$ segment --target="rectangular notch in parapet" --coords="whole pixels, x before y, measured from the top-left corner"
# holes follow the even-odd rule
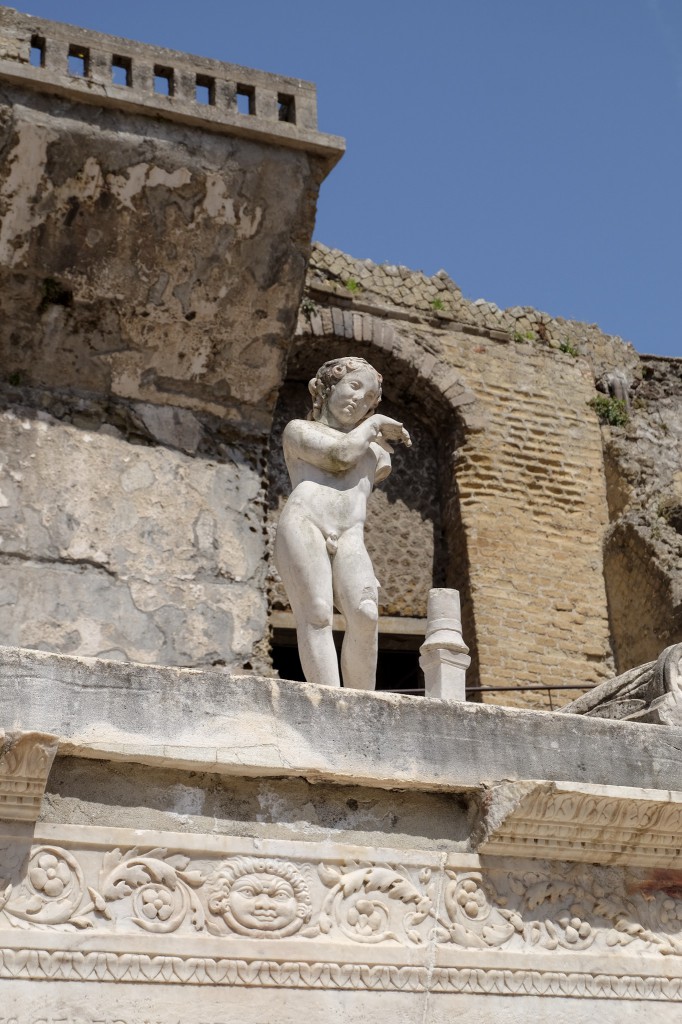
[[[174,94],[174,71],[172,68],[154,65],[154,92],[157,94],[172,97]]]
[[[70,45],[68,51],[68,71],[72,76],[79,77],[88,77],[89,73],[90,53],[88,48],[76,45]]]
[[[238,112],[245,115],[256,115],[255,87],[241,84],[237,84],[236,97]]]
[[[295,96],[278,93],[277,99],[278,109],[278,120],[290,123],[296,123],[295,100]]]
[[[131,58],[117,55],[113,55],[111,63],[112,83],[118,85],[125,87],[132,87],[132,63]]]
[[[31,39],[29,61],[32,66],[41,68],[45,66],[45,49],[46,43],[45,38],[38,35],[33,35]]]
[[[206,105],[215,106],[215,79],[211,76],[196,74],[195,95],[196,102],[202,105]]]

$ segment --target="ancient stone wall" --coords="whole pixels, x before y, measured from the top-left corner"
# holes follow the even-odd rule
[[[612,524],[608,532],[605,547],[605,565],[615,656],[621,670],[655,659],[663,648],[680,640],[682,633],[682,359],[644,356],[642,360],[641,374],[630,391],[628,421],[624,426],[603,426],[609,502]]]
[[[266,628],[263,464],[272,413],[303,283],[319,183],[341,152],[341,142],[316,132],[313,86],[33,19],[5,9],[0,14],[0,337],[2,454],[0,474],[3,584],[0,625],[1,639],[33,647],[177,664],[248,664],[264,654]],[[251,114],[238,114],[236,94],[240,89],[253,99]],[[289,96],[291,121],[281,122],[276,99]],[[200,105],[194,94],[199,85],[208,90],[208,104]],[[162,71],[170,94],[153,91]],[[114,72],[124,67],[129,81],[117,85]]]
[[[414,449],[396,451],[393,474],[371,498],[366,540],[379,578],[386,629],[412,636],[423,630],[428,588],[446,583],[461,590],[466,641],[471,645],[470,697],[547,706],[568,701],[576,692],[552,688],[593,685],[617,669],[654,657],[681,634],[679,507],[680,382],[677,362],[639,358],[633,347],[590,326],[521,307],[501,311],[493,302],[469,301],[443,271],[432,277],[404,268],[358,260],[318,244],[311,251],[306,296],[299,309],[319,182],[343,150],[340,140],[316,132],[314,88],[302,83],[40,21],[3,9],[0,13],[0,115],[4,128],[0,165],[0,531],[0,639],[28,647],[149,662],[270,669],[268,610],[286,614],[287,602],[271,562],[272,534],[288,485],[277,443],[284,421],[307,410],[306,382],[325,358],[359,350],[384,373],[384,410],[405,421],[415,437]],[[625,426],[601,426],[590,401],[624,394],[630,417]],[[249,99],[248,114],[238,112],[239,92]],[[154,91],[160,71],[170,94]]]
[[[504,312],[491,303],[467,301],[443,271],[432,278],[404,268],[358,260],[321,245],[314,246],[293,364],[333,354],[345,344],[380,363],[388,380],[396,379],[391,398],[405,420],[427,408],[433,412],[432,423],[443,424],[443,404],[451,407],[450,426],[440,426],[440,462],[431,489],[440,494],[449,582],[463,591],[465,628],[474,658],[468,679],[486,687],[594,684],[617,668],[652,658],[681,635],[674,577],[679,540],[675,530],[680,384],[672,370],[653,396],[654,381],[670,363],[639,358],[633,347],[590,326],[518,307]],[[612,393],[619,380],[630,406],[631,424],[624,428],[602,426],[591,402]],[[647,503],[659,519],[640,554],[627,554],[625,536]],[[485,700],[547,702],[541,690],[495,691]],[[391,562],[390,540],[378,537],[379,557]],[[609,528],[609,519],[622,515],[628,486],[630,515]],[[563,704],[576,693],[557,690],[551,700]]]

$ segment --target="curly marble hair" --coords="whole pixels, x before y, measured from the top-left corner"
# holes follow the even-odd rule
[[[368,361],[361,357],[348,356],[326,361],[318,370],[315,377],[310,380],[308,388],[313,400],[313,408],[308,417],[317,421],[320,417],[322,408],[332,389],[347,373],[362,368],[368,368],[376,375],[378,386],[378,395],[376,405],[378,405],[381,399],[382,376]]]
[[[232,886],[239,878],[253,874],[268,874],[280,877],[291,885],[298,905],[298,917],[307,921],[312,913],[312,906],[308,884],[303,875],[293,864],[278,860],[249,857],[238,857],[228,861],[219,868],[206,883],[206,891],[209,909],[215,914],[225,914],[229,907],[229,897]]]

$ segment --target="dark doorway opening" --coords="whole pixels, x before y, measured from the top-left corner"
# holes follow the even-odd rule
[[[423,635],[412,635],[384,633],[379,632],[376,690],[419,696],[424,696],[424,679],[419,663],[419,649],[424,639]],[[272,633],[271,654],[273,666],[281,678],[299,681],[305,681],[297,649],[295,629],[274,628]],[[339,655],[344,634],[340,629],[333,632],[336,648]]]

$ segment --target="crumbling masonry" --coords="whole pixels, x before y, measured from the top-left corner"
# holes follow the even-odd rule
[[[304,385],[320,361],[353,349],[385,371],[387,409],[406,421],[417,438],[409,475],[400,472],[374,495],[367,540],[380,578],[386,635],[422,633],[428,587],[448,584],[461,590],[472,687],[592,686],[619,669],[653,658],[682,630],[680,433],[680,361],[638,356],[631,346],[590,326],[552,318],[532,310],[468,302],[450,279],[354,259],[310,241],[319,183],[342,153],[342,140],[317,133],[314,89],[303,83],[31,19],[4,9],[0,13],[1,225],[0,236],[1,638],[22,647],[139,662],[270,671],[270,628],[288,622],[286,601],[270,562],[271,536],[284,487],[276,437],[285,419],[308,404]],[[610,390],[625,394],[629,417],[623,426],[602,426],[589,401]],[[543,706],[545,690],[481,690],[481,699]],[[555,704],[576,695],[557,690]]]
[[[465,299],[451,279],[355,259],[311,242],[318,186],[343,151],[343,141],[316,131],[314,86],[27,17],[2,7],[0,22],[0,1024],[364,1024],[368,1021],[571,1024],[647,1019],[678,1024],[682,987],[682,645],[681,640],[682,361],[645,357],[595,327]],[[278,435],[285,420],[308,405],[306,383],[323,360],[352,350],[384,372],[386,411],[407,422],[416,444],[372,497],[367,540],[382,585],[381,684],[396,687],[423,636],[427,592],[432,585],[458,587],[472,660],[467,702],[318,686],[276,677],[291,638],[291,613],[272,565],[271,540],[285,489]]]

